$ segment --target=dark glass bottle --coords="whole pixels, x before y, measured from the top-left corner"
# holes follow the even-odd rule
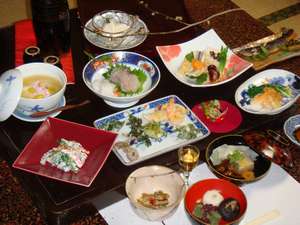
[[[69,50],[70,46],[70,20],[69,9],[67,0],[31,0],[32,17],[33,21],[34,30],[36,35],[38,47],[40,47],[42,52],[46,54],[58,55]]]

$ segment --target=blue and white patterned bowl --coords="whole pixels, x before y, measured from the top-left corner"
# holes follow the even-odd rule
[[[299,128],[300,126],[300,114],[293,116],[286,120],[284,124],[284,132],[289,139],[294,143],[299,146],[300,146],[300,142],[298,142],[295,138],[294,133],[295,129]]]
[[[238,106],[243,110],[249,113],[254,114],[259,114],[274,115],[280,113],[285,110],[292,106],[296,101],[300,95],[300,78],[293,73],[285,70],[279,69],[268,69],[270,70],[265,70],[257,74],[250,78],[240,85],[236,91],[235,96],[235,100]],[[289,89],[291,94],[288,96],[283,96],[282,101],[282,106],[272,110],[266,109],[259,109],[253,106],[250,95],[250,89],[255,86],[259,86],[264,84],[265,85],[280,85]]]
[[[83,70],[83,79],[88,88],[94,93],[98,96],[102,98],[107,104],[111,106],[120,108],[129,107],[137,103],[141,99],[147,95],[156,88],[160,80],[160,70],[154,62],[148,58],[140,54],[132,52],[122,51],[118,51],[114,52],[110,52],[102,54],[89,61],[86,65]],[[139,93],[128,96],[114,96],[111,94],[107,94],[95,89],[95,86],[93,86],[93,82],[98,79],[99,80],[104,79],[103,74],[109,69],[112,64],[122,64],[127,66],[133,69],[139,69],[143,70],[148,77],[143,86],[143,90]]]

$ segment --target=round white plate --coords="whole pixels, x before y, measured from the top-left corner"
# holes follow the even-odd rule
[[[92,19],[90,19],[84,26],[90,29],[89,31],[88,29],[84,29],[84,35],[87,40],[94,45],[101,48],[109,50],[124,50],[133,48],[139,45],[144,42],[147,36],[148,35],[141,35],[129,36],[122,38],[114,38],[114,41],[110,38],[99,35],[91,31],[90,30],[94,30],[94,29],[92,25]],[[146,25],[139,17],[133,26],[132,31],[128,32],[131,33],[144,32],[148,32],[148,29]]]
[[[23,121],[30,122],[39,122],[43,121],[49,117],[55,117],[61,113],[61,111],[56,112],[51,114],[47,116],[40,117],[34,118],[20,113],[16,111],[12,113],[12,115],[17,118]],[[66,100],[64,96],[59,103],[58,106],[59,107],[61,107],[66,105]]]
[[[14,69],[4,72],[0,78],[0,121],[4,121],[5,120],[12,114],[16,107],[20,99],[23,86],[23,81],[22,76],[20,71],[15,69]]]

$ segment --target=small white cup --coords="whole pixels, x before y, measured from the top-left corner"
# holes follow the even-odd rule
[[[61,69],[56,66],[46,63],[28,63],[17,67],[16,69],[20,70],[23,78],[34,75],[46,75],[55,78],[61,82],[62,87],[59,91],[54,94],[44,98],[40,99],[33,99],[21,97],[17,106],[16,111],[25,115],[30,115],[38,111],[48,111],[57,107],[61,99],[63,98],[67,82],[66,74]]]

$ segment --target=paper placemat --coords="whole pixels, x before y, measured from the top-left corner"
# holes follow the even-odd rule
[[[298,211],[298,205],[300,202],[300,184],[278,165],[272,164],[270,171],[266,176],[260,180],[250,184],[244,185],[241,188],[244,192],[247,198],[248,204],[247,210],[244,218],[239,225],[257,225],[261,224],[270,225],[296,225],[300,224],[300,214]],[[126,198],[106,208],[99,210],[99,212],[107,222],[110,225],[142,225],[154,225],[163,224],[160,222],[152,222],[144,220],[137,216],[133,210],[127,197]],[[164,221],[164,225],[191,225],[193,224],[185,210],[183,200],[175,213]],[[214,178],[216,177],[208,168],[206,164],[201,164],[192,171],[190,178],[191,183],[208,178]],[[258,220],[256,219],[263,215],[267,215],[263,218],[273,218],[268,221],[263,221],[263,219]],[[94,203],[97,208],[97,202]]]

